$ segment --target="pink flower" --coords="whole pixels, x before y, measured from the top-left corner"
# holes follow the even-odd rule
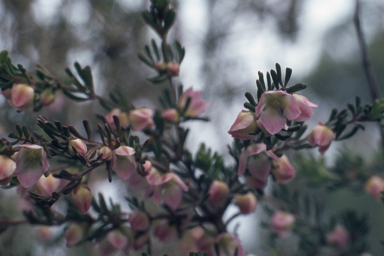
[[[175,210],[179,205],[181,201],[182,197],[182,191],[188,191],[188,186],[181,180],[179,176],[174,173],[166,173],[155,179],[151,185],[155,185],[153,198],[155,203],[158,204],[162,201],[166,204],[172,209]]]
[[[55,192],[59,187],[60,183],[60,179],[55,178],[52,174],[49,174],[48,177],[42,176],[41,177],[35,185],[35,188],[40,195],[49,196],[51,196],[53,192]]]
[[[215,245],[215,238],[212,237],[207,234],[204,234],[196,241],[196,245],[199,251],[206,252],[208,256],[216,256],[214,245]]]
[[[375,175],[374,175],[370,177],[365,184],[365,191],[371,196],[377,200],[379,200],[381,197],[381,192],[384,191],[384,179],[379,176]]]
[[[239,194],[236,194],[234,197],[234,204],[238,206],[242,214],[247,214],[251,213],[255,211],[257,206],[257,199],[253,193],[252,192],[248,192],[248,193],[243,195]]]
[[[21,111],[31,106],[32,106],[34,97],[34,89],[33,87],[26,84],[13,84],[11,91],[11,95],[10,100],[9,102],[11,106],[15,108],[19,111]]]
[[[47,106],[51,104],[55,101],[56,97],[56,95],[52,89],[45,89],[40,95],[40,99],[41,103],[43,106]]]
[[[116,128],[115,125],[113,118],[113,116],[117,116],[118,117],[120,122],[120,126],[124,127],[128,127],[129,126],[129,122],[128,115],[127,113],[122,111],[118,108],[115,108],[105,116],[106,120],[108,123],[112,128]]]
[[[156,223],[154,231],[154,236],[164,243],[167,243],[173,240],[177,235],[177,231],[176,226],[172,225],[171,227],[168,222],[169,221],[163,220],[161,220]]]
[[[256,121],[256,117],[254,113],[250,111],[248,111],[242,110],[238,115],[235,121],[228,132],[232,137],[244,140],[247,140],[251,139],[255,137],[255,135],[250,135],[250,133],[257,131],[258,127]]]
[[[340,248],[340,247],[344,247],[347,243],[349,239],[349,235],[345,228],[343,226],[339,225],[337,225],[331,233],[327,234],[326,239],[328,243]]]
[[[84,214],[86,214],[88,211],[91,205],[92,201],[92,195],[91,191],[89,187],[83,184],[81,184],[75,188],[71,193],[72,200],[77,208]]]
[[[228,185],[224,182],[219,180],[214,180],[211,184],[208,192],[209,194],[209,196],[208,201],[211,205],[220,207],[224,205],[228,198],[229,194],[229,189]]]
[[[125,146],[121,146],[113,151],[112,162],[112,169],[115,171],[118,176],[125,180],[129,178],[132,174],[132,173],[136,171],[136,161],[134,156],[135,152],[135,150],[131,147]]]
[[[87,228],[86,225],[82,225],[73,223],[67,227],[65,234],[66,244],[68,246],[73,246],[80,242],[84,236]]]
[[[256,116],[258,119],[257,123],[262,124],[267,132],[273,135],[281,131],[282,129],[287,127],[286,124],[287,120],[300,121],[304,121],[310,118],[313,112],[312,107],[318,106],[308,101],[304,96],[298,95],[294,96],[283,91],[267,91],[262,94],[258,105],[256,108]]]
[[[138,108],[140,109],[131,110],[129,113],[128,119],[133,131],[139,131],[150,128],[154,126],[153,115],[153,110],[149,108]]]
[[[324,153],[329,147],[335,135],[334,131],[325,125],[320,122],[319,122],[317,126],[312,130],[308,137],[308,141],[311,146],[319,146],[318,150],[322,156]]]
[[[129,255],[129,241],[127,237],[120,231],[116,229],[109,232],[106,237],[99,245],[99,249],[100,255],[106,256],[111,255],[118,251],[121,251],[125,255]]]
[[[150,223],[147,214],[137,209],[129,215],[129,217],[128,221],[130,224],[133,230],[139,231],[143,231],[148,229]]]
[[[104,146],[100,148],[98,152],[99,156],[101,153],[102,155],[101,159],[105,161],[108,161],[112,159],[112,151],[109,147],[105,146]]]
[[[187,117],[196,117],[200,115],[208,108],[209,104],[209,103],[203,100],[202,99],[202,92],[200,91],[195,91],[194,92],[192,88],[189,88],[188,90],[183,93],[179,99],[178,106],[179,110],[182,111],[184,110],[188,98],[191,98],[188,108],[184,114]]]
[[[180,63],[170,62],[168,63],[167,64],[167,72],[169,76],[178,76],[179,74],[180,69],[179,64]]]
[[[0,155],[0,185],[7,185],[10,181],[16,169],[16,164],[13,159],[4,155]]]
[[[279,236],[284,236],[288,235],[293,226],[293,225],[295,221],[295,217],[291,214],[287,212],[278,211],[277,210],[272,217],[271,222],[271,227],[273,232]]]
[[[236,237],[227,233],[221,233],[216,239],[216,244],[218,245],[218,249],[221,256],[234,256],[237,250],[237,256],[244,256],[244,252],[240,240]]]
[[[264,189],[266,186],[268,181],[267,179],[268,177],[264,179],[259,178],[248,175],[246,175],[245,178],[245,183],[249,188],[258,189]]]
[[[43,147],[36,145],[19,145],[20,149],[16,157],[16,168],[15,173],[21,185],[26,188],[31,186],[35,184],[40,178],[42,174],[48,171],[49,167],[49,163],[46,154]]]
[[[177,123],[179,120],[179,114],[177,110],[173,108],[165,110],[162,116],[163,116],[164,120],[166,120],[168,122],[173,123]]]
[[[274,161],[272,167],[271,172],[278,183],[287,183],[291,181],[295,176],[295,170],[285,155],[284,155],[278,160],[280,161]]]
[[[252,144],[240,154],[239,158],[238,175],[242,175],[246,172],[247,167],[251,169],[250,172],[252,172],[253,176],[258,177],[261,173],[262,175],[260,176],[266,177],[268,176],[271,166],[271,161],[265,156],[263,159],[261,152],[262,152],[266,150],[266,145],[264,144]],[[252,163],[247,163],[252,160],[253,160]]]
[[[75,153],[73,149],[74,148],[75,148],[77,152],[81,155],[85,155],[87,152],[87,147],[85,143],[80,139],[76,138],[78,139],[73,139],[68,142],[68,152],[72,155],[76,154]]]

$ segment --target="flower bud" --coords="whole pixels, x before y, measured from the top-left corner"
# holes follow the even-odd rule
[[[13,159],[4,155],[0,155],[0,185],[7,185],[10,181],[16,169],[16,164]]]
[[[274,161],[272,167],[271,172],[278,183],[287,183],[291,181],[295,176],[295,170],[285,155],[283,155],[280,159],[279,161]]]
[[[153,110],[149,108],[138,108],[140,109],[136,109],[129,112],[129,121],[133,131],[139,131],[150,128],[154,126],[153,115]]]
[[[381,192],[384,191],[384,179],[379,176],[375,175],[374,175],[370,177],[365,184],[365,189],[368,194],[377,200],[381,198]]]
[[[196,117],[203,113],[208,107],[209,103],[203,100],[202,99],[202,92],[200,91],[193,91],[193,88],[190,88],[182,94],[179,99],[178,105],[179,111],[183,111],[187,102],[188,98],[191,98],[190,103],[187,109],[184,114],[185,116],[190,117]]]
[[[98,154],[101,155],[101,154],[104,155],[100,158],[103,159],[101,160],[108,161],[112,159],[112,151],[109,147],[105,146],[104,146],[99,149]]]
[[[177,231],[176,226],[172,225],[171,227],[166,220],[161,220],[155,225],[154,236],[158,238],[161,242],[166,243],[167,243],[173,240],[177,235]]]
[[[135,152],[135,150],[131,147],[125,146],[121,146],[113,151],[112,162],[112,168],[116,173],[118,176],[125,180],[128,179],[131,174],[135,171],[136,171],[136,161],[134,156]]]
[[[50,105],[51,104],[55,101],[56,97],[56,95],[53,90],[52,88],[48,88],[50,89],[45,89],[40,95],[41,104],[44,106]]]
[[[131,225],[132,229],[138,231],[143,231],[148,229],[149,227],[149,219],[147,215],[143,212],[139,210],[135,210],[134,212],[130,214],[128,221]]]
[[[163,72],[167,70],[167,64],[166,64],[162,61],[157,61],[155,65],[156,70],[160,72]]]
[[[228,132],[232,137],[244,140],[248,140],[251,139],[255,137],[255,135],[250,135],[250,133],[255,132],[257,131],[258,127],[256,120],[255,113],[248,111],[242,110],[238,115],[235,121]]]
[[[239,239],[236,237],[227,233],[221,233],[216,239],[216,243],[220,252],[226,252],[222,255],[229,256],[236,256],[234,255],[240,256],[244,256],[243,248]]]
[[[117,116],[119,118],[120,126],[124,127],[128,127],[129,125],[128,113],[122,111],[118,108],[115,108],[105,116],[106,120],[108,123],[112,128],[116,128],[115,125],[114,121],[113,116]]]
[[[45,196],[51,196],[53,192],[55,192],[58,188],[60,184],[60,179],[55,178],[51,173],[48,177],[42,176],[41,177],[35,185],[35,187],[38,193]]]
[[[117,249],[123,249],[128,243],[128,239],[123,233],[118,230],[112,230],[114,231],[110,231],[107,236],[107,239],[110,244]]]
[[[234,204],[238,206],[242,214],[247,214],[251,213],[255,211],[257,206],[257,199],[253,193],[252,192],[248,192],[248,193],[243,195],[239,194],[236,194],[234,197]]]
[[[167,72],[169,76],[177,76],[179,75],[180,67],[179,63],[173,62],[168,62],[167,65]]]
[[[68,142],[68,152],[72,155],[76,154],[75,153],[73,149],[74,147],[78,153],[82,155],[85,155],[87,152],[87,147],[85,143],[80,139],[73,139]]]
[[[209,194],[208,202],[212,205],[218,207],[223,206],[228,198],[229,192],[229,188],[227,184],[225,182],[217,180],[214,180],[211,184],[208,192]]]
[[[322,124],[320,121],[317,126],[312,130],[308,137],[308,141],[311,146],[316,146],[320,147],[318,149],[321,155],[325,154],[324,153],[329,147],[331,143],[334,138],[335,134],[333,130],[327,126]]]
[[[295,217],[291,214],[287,212],[278,211],[277,210],[272,217],[271,222],[271,227],[273,232],[279,236],[286,236],[292,228],[295,220]]]
[[[89,187],[83,184],[80,184],[78,187],[73,190],[72,190],[71,194],[72,200],[77,208],[84,214],[86,214],[88,211],[91,205],[92,201],[92,195],[91,191]]]
[[[163,118],[168,122],[173,123],[177,123],[179,120],[179,114],[177,110],[173,108],[165,110],[163,114],[162,115]]]
[[[336,247],[344,247],[347,243],[349,239],[349,235],[345,228],[342,226],[341,225],[337,225],[331,233],[327,234],[326,239],[328,243]]]
[[[32,106],[34,97],[34,89],[33,87],[26,84],[13,84],[11,91],[11,96],[10,105],[15,108],[19,111],[21,111],[31,106]]]
[[[85,235],[86,227],[87,226],[83,225],[72,223],[67,228],[65,233],[66,245],[69,246],[73,246],[80,242],[84,236]]]

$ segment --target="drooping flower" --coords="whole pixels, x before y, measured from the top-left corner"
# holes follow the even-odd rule
[[[80,242],[83,237],[84,237],[87,227],[87,226],[83,224],[84,225],[73,223],[67,227],[67,228],[65,232],[66,245],[69,246],[73,246]]]
[[[16,169],[16,164],[13,159],[4,155],[0,155],[0,185],[7,185],[10,181]]]
[[[122,232],[117,229],[116,229],[109,232],[108,233],[105,239],[100,243],[99,244],[99,249],[100,255],[106,256],[111,255],[118,251],[122,252],[125,255],[129,255],[129,242],[128,237],[125,236]]]
[[[87,152],[87,147],[85,143],[80,139],[76,138],[77,139],[73,139],[68,142],[68,150],[71,155],[74,155],[75,153],[73,148],[75,148],[78,153],[82,155],[85,155]]]
[[[295,176],[296,172],[289,160],[284,154],[279,160],[280,161],[274,161],[272,167],[271,172],[278,183],[287,183],[291,181]]]
[[[153,110],[149,108],[140,108],[133,110],[129,111],[128,119],[133,131],[139,131],[150,128],[154,126],[153,115]]]
[[[15,108],[19,111],[21,111],[31,106],[32,106],[34,97],[34,89],[32,86],[25,84],[13,84],[11,91],[10,100],[9,102],[11,106]]]
[[[177,235],[177,229],[175,225],[169,225],[168,221],[165,220],[161,220],[156,222],[154,232],[154,236],[164,243],[167,243],[173,240]]]
[[[122,109],[116,108],[111,111],[105,116],[106,120],[108,123],[112,128],[116,128],[115,125],[113,118],[113,116],[117,116],[118,117],[120,122],[120,126],[124,127],[128,127],[129,126],[129,122],[128,113],[121,110]]]
[[[238,206],[240,210],[240,213],[244,214],[248,214],[253,212],[256,210],[257,204],[257,199],[253,193],[252,192],[248,192],[248,193],[243,195],[241,194],[236,194],[234,197],[234,204]]]
[[[150,223],[147,214],[139,210],[136,210],[130,214],[128,220],[133,230],[139,231],[143,231],[148,229]]]
[[[334,229],[331,233],[327,234],[326,239],[328,243],[336,247],[340,247],[338,248],[344,247],[347,243],[349,239],[349,235],[347,231],[344,227],[340,225],[336,225]]]
[[[318,149],[321,155],[325,154],[324,153],[329,147],[331,143],[334,138],[335,134],[333,130],[327,126],[319,122],[317,126],[312,130],[308,137],[308,141],[311,146],[316,146],[320,147]]]
[[[136,171],[136,161],[134,156],[135,152],[135,151],[132,147],[126,146],[120,146],[120,147],[114,150],[113,149],[112,164],[112,168],[116,173],[118,176],[125,180],[128,179],[131,174]]]
[[[377,200],[379,200],[381,197],[381,192],[384,191],[384,179],[379,176],[375,175],[374,175],[370,177],[365,184],[365,191],[371,196]]]
[[[232,137],[244,140],[248,140],[253,138],[256,136],[249,133],[256,132],[258,128],[258,126],[256,122],[256,117],[254,112],[242,110],[238,115],[235,121],[228,132]]]
[[[208,201],[211,205],[220,207],[221,205],[222,207],[227,200],[230,192],[228,185],[224,182],[219,180],[214,180],[211,184],[208,192],[209,196]]]
[[[49,168],[49,164],[46,153],[44,150],[44,148],[38,145],[19,145],[20,149],[16,157],[16,168],[15,173],[21,185],[26,188],[31,186],[35,184],[39,180],[43,173],[47,172]]]
[[[288,235],[293,226],[294,222],[295,222],[295,218],[292,214],[287,212],[278,211],[277,210],[272,217],[271,222],[271,228],[273,232],[279,236],[284,236]]]
[[[301,114],[295,119],[292,121],[302,122],[307,120],[311,118],[313,114],[313,107],[318,107],[318,105],[313,103],[308,100],[305,96],[299,95],[295,93],[295,94],[291,95],[295,98],[297,104],[298,104]]]
[[[188,117],[196,117],[200,115],[208,108],[209,104],[209,103],[203,100],[202,99],[202,92],[200,91],[193,91],[193,88],[191,87],[181,95],[180,99],[179,97],[178,108],[182,111],[183,111],[187,102],[188,98],[191,98],[190,103],[184,115]]]
[[[35,188],[38,194],[46,196],[51,196],[53,192],[55,192],[59,187],[60,183],[60,179],[55,178],[52,174],[49,174],[47,177],[43,176],[39,179],[35,185]]]
[[[179,114],[177,110],[173,108],[171,108],[166,110],[165,110],[162,115],[162,116],[166,121],[171,123],[175,123],[179,121]]]
[[[222,233],[217,237],[215,242],[218,246],[218,248],[220,255],[229,256],[236,256],[234,255],[240,256],[244,256],[244,253],[243,248],[239,239],[239,238],[236,237],[228,233]]]
[[[88,211],[91,205],[92,201],[92,194],[91,189],[87,186],[83,184],[81,184],[75,188],[71,193],[72,200],[77,208],[84,214],[86,214]]]

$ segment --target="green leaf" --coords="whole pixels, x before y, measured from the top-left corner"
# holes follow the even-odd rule
[[[282,84],[282,76],[281,67],[277,62],[275,66],[276,66],[276,68],[278,81],[281,86]]]
[[[257,105],[257,104],[255,100],[250,92],[246,92],[245,95],[245,96],[248,100],[250,104],[252,104],[255,108]]]
[[[161,83],[167,80],[169,78],[165,75],[160,75],[158,76],[147,78],[147,80],[155,84]]]
[[[138,58],[147,65],[152,68],[154,67],[154,63],[153,63],[149,60],[142,54],[140,53],[138,53]]]
[[[167,31],[170,29],[173,24],[175,20],[176,15],[175,11],[171,9],[171,10],[168,11],[165,17],[164,22],[164,30]]]
[[[182,47],[180,43],[179,43],[176,39],[175,44],[177,50],[178,56],[178,61],[180,64],[183,60],[185,55],[185,48]]]
[[[65,95],[70,98],[77,101],[86,101],[90,99],[88,98],[86,98],[75,95],[71,92],[68,90],[62,89],[64,90],[62,90]]]
[[[302,83],[297,83],[299,84],[296,84],[286,89],[286,92],[289,93],[294,93],[307,88],[307,85]]]
[[[284,85],[285,86],[287,85],[291,77],[292,71],[292,69],[288,68],[286,68],[285,78]]]
[[[161,60],[160,59],[159,51],[156,43],[154,39],[152,39],[151,42],[153,51],[155,54],[157,61]]]
[[[153,63],[155,63],[150,50],[149,46],[145,45],[144,49],[145,49],[146,54],[152,62]]]
[[[271,70],[270,73],[272,77],[273,83],[274,81],[274,87],[277,89],[275,90],[279,90],[279,81],[277,73],[273,70]]]

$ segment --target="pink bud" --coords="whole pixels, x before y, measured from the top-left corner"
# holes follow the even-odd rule
[[[128,243],[128,239],[123,233],[118,230],[112,230],[114,231],[110,231],[107,236],[107,239],[110,244],[117,249],[123,249]]]
[[[46,226],[39,226],[38,228],[37,226],[36,234],[40,242],[41,241],[46,242],[48,243],[52,241],[55,236],[55,232],[54,227]]]
[[[66,245],[69,246],[73,246],[80,242],[83,237],[84,237],[86,230],[87,226],[83,225],[72,223],[67,228],[65,233]]]
[[[133,230],[139,231],[143,231],[148,229],[149,227],[149,219],[147,215],[143,212],[139,210],[136,210],[130,214],[129,217],[128,221],[130,224]]]
[[[219,207],[223,206],[227,200],[229,195],[229,189],[228,185],[224,182],[219,180],[214,180],[211,184],[208,192],[209,194],[209,196],[208,201],[211,205]]]
[[[179,64],[179,63],[172,62],[168,62],[167,65],[167,72],[169,76],[178,76],[179,74],[180,69]]]
[[[375,175],[374,175],[370,177],[365,184],[365,189],[368,194],[377,200],[379,200],[381,197],[381,192],[384,191],[384,179],[379,176]]]
[[[11,158],[4,155],[0,155],[0,185],[7,185],[10,181],[16,169],[16,163]]]
[[[108,161],[112,159],[112,151],[109,147],[105,146],[104,146],[99,149],[98,154],[101,155],[102,153],[102,155],[101,159],[105,161]]]
[[[115,108],[105,116],[106,120],[108,123],[112,128],[116,128],[115,125],[113,118],[113,116],[117,116],[119,118],[120,124],[123,127],[128,127],[129,125],[129,120],[128,115],[127,113],[122,111],[118,108]]]
[[[278,183],[287,183],[291,181],[295,176],[295,170],[285,155],[283,155],[280,159],[279,161],[274,161],[272,167],[271,172]]]
[[[179,120],[179,114],[177,110],[173,108],[169,109],[168,109],[164,111],[163,115],[162,115],[164,119],[168,122],[173,123],[177,123]]]
[[[152,167],[152,163],[148,160],[146,160],[143,165],[144,171],[146,174],[150,174],[149,173]]]
[[[277,210],[272,217],[271,221],[271,225],[272,231],[276,234],[280,236],[286,236],[292,228],[295,220],[295,217],[291,214],[287,212],[278,211]]]
[[[60,179],[55,178],[51,173],[48,177],[42,176],[41,177],[35,185],[37,192],[38,193],[45,196],[51,196],[53,192],[55,192],[58,188],[60,184]]]
[[[177,231],[176,226],[172,225],[171,227],[166,220],[161,220],[155,225],[154,236],[158,238],[161,242],[166,243],[167,243],[173,240],[177,235]]]
[[[72,200],[77,208],[84,214],[86,214],[88,211],[91,205],[92,201],[92,195],[91,191],[89,187],[83,184],[80,184],[78,187],[73,190],[72,190],[71,194]]]
[[[10,105],[15,108],[19,111],[21,111],[31,106],[32,106],[34,97],[34,89],[33,87],[26,84],[13,84],[11,91],[11,98]]]
[[[308,141],[311,146],[316,146],[320,147],[318,149],[321,155],[325,154],[324,153],[329,147],[331,143],[334,138],[335,134],[333,130],[319,122],[317,126],[312,130],[308,137]]]
[[[135,154],[135,150],[131,147],[125,146],[121,146],[113,151],[112,162],[112,168],[116,173],[118,176],[125,180],[128,179],[133,172],[136,171],[136,162],[134,154]]]
[[[336,247],[344,247],[347,243],[349,239],[349,235],[345,228],[343,226],[339,225],[337,225],[331,233],[327,234],[326,239],[328,243],[333,245]]]
[[[49,167],[49,163],[45,152],[43,147],[36,145],[19,145],[20,149],[16,157],[16,168],[15,173],[21,185],[26,188],[31,186],[35,184],[40,178],[42,174],[48,171]]]
[[[52,89],[45,89],[40,95],[41,104],[44,106],[47,106],[51,104],[55,101],[56,97],[56,95]]]
[[[254,112],[242,110],[238,115],[235,121],[228,132],[232,137],[244,140],[248,140],[251,139],[255,137],[255,135],[250,135],[250,133],[255,132],[257,131],[258,127],[256,121],[256,117]]]
[[[138,108],[140,109],[136,109],[129,112],[129,121],[133,131],[139,131],[150,128],[154,126],[153,115],[153,110],[149,108]]]
[[[203,234],[196,242],[196,245],[199,251],[206,252],[207,252],[209,256],[216,256],[215,249],[214,244],[215,246],[215,238],[212,237],[207,234]]]
[[[237,251],[237,256],[244,256],[244,252],[240,240],[236,237],[227,233],[221,233],[216,239],[216,243],[218,246],[219,252],[226,256],[234,256]]]
[[[155,66],[156,70],[160,71],[158,72],[163,72],[167,70],[167,63],[166,65],[163,61],[159,61],[157,62],[156,62]]]
[[[253,193],[249,192],[248,193],[243,195],[240,194],[236,194],[234,197],[234,204],[238,206],[242,214],[247,214],[251,213],[255,211],[257,206],[257,199]]]
[[[193,88],[190,88],[182,94],[179,99],[178,107],[180,111],[183,111],[187,102],[188,98],[191,98],[190,103],[187,110],[184,114],[185,116],[190,117],[196,117],[200,115],[208,108],[209,104],[209,103],[203,100],[202,99],[202,92],[200,91],[193,91]]]
[[[263,179],[262,179],[255,177],[247,175],[246,177],[245,175],[245,183],[249,188],[258,189],[264,189],[266,187],[268,180],[267,178]]]
[[[73,139],[68,142],[68,152],[73,155],[75,154],[75,153],[73,149],[74,147],[78,153],[82,155],[85,155],[87,152],[87,147],[85,143],[80,139],[76,138],[78,139]]]

